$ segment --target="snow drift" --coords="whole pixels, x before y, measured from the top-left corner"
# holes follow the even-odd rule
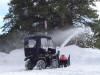
[[[66,68],[51,69],[39,70],[25,71],[24,62],[24,53],[23,49],[18,49],[13,51],[9,54],[6,54],[0,53],[0,75],[37,75],[35,74],[42,75],[66,75],[64,74],[69,75],[99,75],[100,73],[100,51],[98,49],[86,48],[81,48],[77,46],[73,45],[69,46],[67,46],[63,48],[62,47],[61,53],[63,53],[67,54],[69,52],[71,56],[71,66]]]

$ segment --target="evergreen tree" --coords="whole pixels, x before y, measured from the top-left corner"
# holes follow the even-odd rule
[[[48,27],[48,29],[52,29],[57,26],[60,27],[62,27],[69,24],[72,25],[77,22],[82,23],[86,25],[87,23],[86,18],[93,20],[99,16],[96,14],[96,10],[94,10],[89,6],[91,5],[95,6],[94,1],[95,0],[11,0],[11,2],[9,4],[9,12],[5,17],[6,24],[4,26],[4,31],[5,29],[10,31],[17,30],[27,31],[32,33],[38,30],[39,31],[44,30],[44,22],[47,21]]]

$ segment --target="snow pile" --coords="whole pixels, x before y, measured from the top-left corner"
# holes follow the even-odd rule
[[[15,50],[14,50],[8,54],[2,53],[0,53],[0,65],[6,65],[4,64],[9,65],[19,65],[24,64],[24,61],[23,61],[25,57],[24,58],[24,54],[23,49],[17,49]]]
[[[73,45],[69,46],[67,46],[62,48],[61,53],[61,54],[64,53],[67,55],[69,53],[71,57],[71,66],[66,68],[51,69],[39,70],[25,71],[24,62],[24,50],[22,49],[18,49],[13,51],[9,54],[6,54],[0,53],[0,59],[3,59],[1,60],[0,61],[0,75],[37,75],[35,74],[42,75],[100,75],[100,51],[98,49],[86,48],[81,48],[77,46]]]
[[[71,59],[71,64],[74,65],[82,64],[85,65],[99,65],[100,67],[100,59],[99,61],[100,57],[100,50],[96,49],[88,48],[81,48],[77,46],[73,45],[71,46],[69,46],[61,48],[61,54],[64,54],[68,56],[70,53]]]

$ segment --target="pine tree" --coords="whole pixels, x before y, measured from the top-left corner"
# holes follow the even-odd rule
[[[5,17],[6,24],[4,25],[4,29],[6,29],[10,31],[18,30],[27,31],[32,33],[38,30],[39,31],[45,30],[44,29],[44,22],[47,21],[48,27],[48,29],[53,29],[55,27],[59,27],[59,26],[61,27],[65,26],[69,24],[72,25],[77,22],[82,23],[86,25],[87,23],[88,22],[84,19],[87,18],[93,20],[94,20],[99,16],[96,14],[96,10],[94,10],[89,6],[91,5],[95,6],[94,1],[95,0],[11,0],[11,2],[9,4],[9,12]]]

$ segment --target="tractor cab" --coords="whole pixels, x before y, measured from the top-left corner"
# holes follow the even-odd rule
[[[33,36],[31,37],[26,37],[24,40],[24,46],[25,56],[27,57],[33,55],[37,55],[41,53],[45,54],[46,52],[51,51],[53,53],[55,53],[55,47],[56,49],[55,45],[54,45],[52,40],[51,37],[45,36]]]

